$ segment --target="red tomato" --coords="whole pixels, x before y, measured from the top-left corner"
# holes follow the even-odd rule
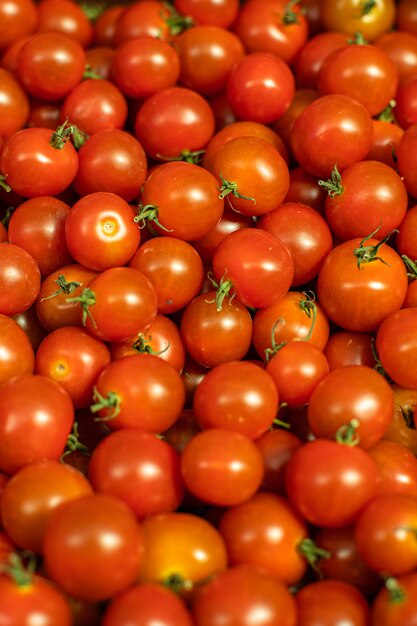
[[[170,41],[171,37],[170,26],[168,21],[171,14],[170,10],[162,2],[155,0],[145,0],[143,1],[134,3],[130,6],[125,7],[123,11],[116,19],[115,27],[112,45],[118,46],[127,41],[141,37],[159,38],[165,41]]]
[[[402,128],[406,129],[417,123],[417,83],[416,78],[413,74],[409,79],[404,82],[399,88],[396,95],[395,117],[397,122]]]
[[[4,49],[20,39],[30,34],[36,29],[38,18],[38,14],[37,5],[31,0],[12,0],[12,2],[2,3],[0,7],[0,19],[2,26],[0,38],[0,49]]]
[[[154,434],[137,429],[128,428],[112,433],[103,439],[94,450],[89,464],[88,475],[95,491],[112,495],[127,503],[139,519],[155,514],[173,511],[179,507],[183,496],[183,483],[181,478],[179,454],[167,443],[157,438]]]
[[[0,137],[6,139],[25,126],[29,116],[29,101],[25,93],[11,72],[0,68]]]
[[[330,336],[325,348],[323,352],[326,357],[331,370],[350,365],[364,365],[370,367],[374,367],[376,363],[372,348],[372,343],[373,339],[370,334],[349,332],[345,331],[338,331]]]
[[[372,457],[377,466],[378,474],[377,495],[379,496],[397,493],[417,497],[417,459],[409,448],[405,445],[394,441],[384,440],[380,440],[373,447],[368,450],[369,455]]]
[[[124,590],[136,580],[139,568],[143,560],[143,531],[136,521],[134,514],[124,502],[111,496],[102,494],[91,494],[63,504],[55,509],[50,515],[44,536],[43,553],[48,574],[65,592],[77,598],[94,602],[105,600]]]
[[[385,51],[397,67],[399,75],[400,84],[417,72],[417,40],[415,36],[406,32],[400,32],[404,29],[385,33],[374,42],[377,47]],[[397,18],[399,15],[399,7],[397,7]]]
[[[283,429],[277,429],[268,431],[258,438],[255,442],[264,460],[265,472],[262,485],[262,489],[266,491],[283,495],[284,493],[284,483],[285,469],[286,465],[296,448],[301,444],[301,440],[294,434]]]
[[[185,16],[189,16],[198,24],[205,25],[209,25],[227,28],[233,23],[238,14],[239,8],[238,0],[174,0],[174,5],[177,10]]]
[[[398,171],[403,180],[407,190],[412,196],[417,197],[417,185],[416,164],[417,128],[417,123],[408,128],[402,136],[398,145],[397,155],[398,165]]]
[[[341,33],[335,32],[322,32],[309,39],[297,56],[294,63],[294,71],[297,83],[299,87],[313,89],[317,88],[317,81],[322,66],[325,60],[332,52],[345,46],[347,41],[347,37]]]
[[[377,351],[382,365],[384,369],[394,382],[402,386],[417,390],[417,372],[413,365],[417,356],[417,343],[416,339],[417,317],[417,308],[406,308],[392,313],[383,321],[377,331],[376,344]]]
[[[412,623],[415,618],[417,610],[416,596],[417,584],[417,577],[416,573],[412,573],[396,578],[390,578],[374,599],[371,609],[372,626],[401,626]]]
[[[0,384],[14,377],[33,373],[34,367],[34,351],[27,335],[24,330],[20,327],[16,321],[12,319],[7,315],[0,314]]]
[[[68,0],[43,0],[38,7],[38,21],[37,32],[60,32],[79,42],[84,47],[90,46],[93,36],[93,26],[80,6]]]
[[[19,246],[6,242],[0,244],[0,313],[12,316],[27,310],[35,301],[39,293],[41,277],[38,265],[31,255],[25,250]]]
[[[298,614],[298,626],[312,626],[316,624],[336,624],[344,621],[351,626],[366,626],[369,622],[369,608],[365,598],[354,586],[342,581],[330,580],[325,580],[306,584],[295,596]]]
[[[380,0],[370,3],[363,3],[362,0],[322,0],[321,7],[322,24],[326,30],[333,30],[344,33],[351,36],[356,32],[360,31],[367,40],[372,41],[392,28],[395,17],[395,5],[393,0]]]

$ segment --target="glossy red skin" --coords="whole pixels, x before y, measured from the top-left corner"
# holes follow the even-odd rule
[[[161,38],[164,41],[171,41],[171,36],[168,25],[166,21],[170,14],[162,2],[154,0],[144,0],[144,2],[134,3],[133,6],[127,6],[117,19],[112,44],[116,47],[129,40],[141,37]]]
[[[242,59],[244,55],[244,50],[241,40],[233,33],[223,28],[212,26],[195,26],[182,32],[175,40],[175,49],[178,53],[181,69],[179,80],[181,84],[202,94],[208,96],[223,92],[226,87],[228,75],[234,64]]]
[[[372,41],[391,29],[394,23],[396,8],[393,0],[380,0],[372,9],[363,14],[362,8],[358,0],[323,0],[321,4],[321,23],[325,30],[334,30],[345,33],[346,35],[353,36],[355,32],[360,31],[367,41]]]
[[[400,86],[397,92],[396,98],[395,117],[398,124],[404,129],[406,129],[413,125],[417,124],[417,81],[415,76],[411,76]]]
[[[311,89],[297,89],[295,93],[289,108],[273,125],[274,130],[279,133],[280,137],[285,141],[285,145],[289,148],[290,144],[290,139],[293,127],[296,120],[301,113],[308,105],[319,97],[318,92]]]
[[[325,60],[332,52],[345,46],[347,37],[341,33],[337,32],[322,32],[310,38],[297,56],[294,62],[294,71],[297,85],[302,88],[309,88],[313,89],[317,88],[317,82],[321,68]]]
[[[180,64],[177,52],[165,41],[152,38],[136,38],[125,42],[116,49],[111,68],[111,78],[116,85],[127,97],[139,99],[147,98],[161,90],[174,86],[178,79],[180,71]]]
[[[268,307],[280,300],[288,291],[293,279],[294,265],[290,253],[282,242],[272,235],[260,229],[252,229],[244,228],[230,234],[221,241],[216,250],[213,257],[213,270],[218,283],[222,277],[232,281],[233,289],[237,297],[244,305],[256,308]]]
[[[101,341],[91,336],[84,330],[78,327],[65,326],[49,333],[41,343],[36,354],[35,369],[36,373],[52,378],[57,382],[68,392],[76,408],[83,408],[92,403],[93,388],[102,369],[110,363],[110,354],[106,345]]]
[[[38,11],[38,19],[37,32],[60,32],[77,41],[85,48],[91,44],[93,36],[93,28],[91,23],[82,9],[76,4],[67,0],[44,0],[39,4]]]
[[[234,112],[239,119],[267,124],[276,121],[289,107],[294,94],[294,78],[286,63],[276,56],[272,54],[260,52],[255,52],[245,56],[240,62],[235,65],[229,74],[226,92],[228,100]]]
[[[0,384],[14,377],[27,374],[32,374],[34,369],[34,351],[27,335],[20,327],[15,320],[12,319],[7,315],[0,314]]]
[[[149,625],[155,620],[166,626],[192,626],[191,615],[183,600],[176,594],[160,585],[150,583],[133,587],[112,600],[111,604],[107,608],[102,621],[103,626],[142,626]]]
[[[395,160],[399,143],[404,132],[400,127],[395,124],[383,121],[373,119],[372,122],[373,128],[373,132],[371,148],[367,158],[370,160],[379,161],[388,165],[394,169],[397,168]]]
[[[166,442],[157,438],[154,434],[137,429],[128,428],[112,433],[103,439],[94,450],[89,463],[88,476],[95,491],[112,495],[124,501],[140,520],[151,515],[177,510],[183,497],[183,483],[180,471],[180,459],[178,453]]]
[[[288,162],[288,154],[284,143],[278,134],[268,126],[257,122],[243,121],[236,121],[226,125],[215,133],[207,146],[204,154],[202,163],[205,168],[212,172],[214,160],[217,153],[224,144],[235,138],[245,136],[258,137],[271,143],[281,155],[286,162]]]
[[[18,547],[40,554],[42,553],[44,532],[50,515],[55,508],[63,503],[92,493],[92,487],[85,477],[79,472],[68,465],[55,461],[42,461],[28,465],[15,474],[8,482],[2,494],[1,507],[1,517],[3,526]]]
[[[408,256],[413,262],[417,257],[417,238],[416,234],[417,222],[417,205],[413,205],[407,212],[402,222],[399,227],[399,232],[396,238],[396,246],[399,254]]]
[[[36,351],[47,333],[41,324],[36,313],[36,306],[32,305],[29,309],[17,315],[13,318],[25,333],[34,351]],[[23,348],[23,355],[25,351]]]
[[[30,111],[27,126],[30,127],[39,127],[48,128],[54,131],[59,124],[60,103],[54,102],[45,102],[31,97],[30,104]]]
[[[193,603],[192,611],[196,626],[231,626],[256,624],[252,616],[262,610],[263,620],[263,626],[295,626],[297,622],[295,603],[294,599],[283,585],[258,569],[247,565],[233,566],[203,587]]]
[[[79,166],[74,182],[74,188],[81,197],[99,191],[113,193],[128,202],[138,199],[142,185],[145,181],[147,172],[147,162],[145,153],[140,143],[130,134],[122,130],[113,128],[114,129],[105,129],[94,133],[78,152],[79,160]]]
[[[265,491],[282,495],[284,494],[284,483],[285,469],[286,465],[296,448],[301,444],[301,440],[291,432],[283,429],[268,430],[260,437],[255,442],[264,460],[265,472],[263,482],[261,488]]]
[[[192,241],[200,238],[209,232],[220,221],[224,208],[224,200],[219,197],[218,183],[216,179],[211,173],[196,165],[189,163],[172,161],[174,162],[164,164],[153,170],[146,180],[141,199],[143,205],[151,204],[158,207],[158,220],[163,228],[152,222],[152,228],[161,235],[173,237],[187,241]]]
[[[303,587],[296,595],[296,600],[298,615],[298,626],[314,626],[336,624],[345,622],[351,626],[367,626],[369,622],[369,609],[367,601],[360,591],[352,585],[341,581],[331,580],[311,582]]]
[[[380,326],[377,333],[376,340],[376,347],[383,367],[387,373],[395,383],[404,387],[412,389],[417,389],[417,379],[416,370],[413,365],[417,356],[417,343],[416,339],[417,317],[417,308],[411,307],[397,311],[388,316]]]
[[[290,186],[284,202],[291,202],[304,204],[312,208],[322,215],[324,212],[324,207],[325,199],[327,194],[323,188],[317,185],[317,178],[300,167],[296,167],[290,171]]]
[[[323,352],[327,359],[331,371],[332,370],[349,365],[364,365],[370,367],[374,367],[376,363],[372,350],[372,338],[370,334],[349,332],[345,331],[338,331],[330,336],[325,348]]]
[[[191,407],[195,391],[198,385],[207,373],[207,368],[206,368],[187,355],[186,356],[185,365],[182,374],[182,379],[186,396],[185,407]]]
[[[380,37],[374,42],[377,47],[385,51],[397,67],[400,84],[417,72],[417,40],[416,36],[408,33],[401,30],[386,33]]]
[[[237,19],[233,26],[234,30],[241,40],[248,53],[259,52],[266,52],[276,55],[288,64],[292,63],[297,54],[306,43],[308,35],[308,20],[296,5],[289,7],[296,17],[293,23],[285,23],[284,18],[284,12],[287,7],[285,0],[265,0],[261,3],[257,1],[247,2],[242,6]]]
[[[0,407],[1,417],[0,426],[1,440],[0,453],[0,468],[7,473],[12,474],[28,464],[44,459],[58,460],[65,449],[66,443],[73,426],[74,410],[70,397],[60,385],[47,377],[36,375],[27,375],[7,381],[1,385]]]
[[[186,488],[201,501],[215,506],[228,507],[237,505],[251,498],[257,491],[262,481],[264,470],[262,458],[254,443],[250,439],[239,432],[217,428],[209,428],[195,435],[186,446],[181,457],[181,472]]]
[[[334,370],[318,384],[312,394],[308,408],[308,419],[310,427],[316,437],[333,439],[341,426],[348,425],[353,420],[359,420],[359,425],[356,431],[360,447],[367,449],[376,444],[386,432],[391,422],[394,409],[394,398],[392,389],[386,380],[372,368],[359,365],[352,365]]]
[[[230,299],[226,297],[219,311],[216,302],[216,292],[212,291],[198,296],[185,308],[181,320],[181,335],[188,354],[195,360],[206,367],[211,368],[226,362],[243,359],[250,348],[252,335],[252,321],[248,310],[236,298]]]
[[[372,138],[372,120],[364,106],[348,96],[331,94],[319,98],[306,107],[295,122],[291,137],[291,148],[299,165],[315,176],[328,178],[335,164],[337,164],[339,171],[343,171],[348,165],[364,159],[370,150]]]
[[[29,198],[40,196],[56,196],[67,188],[74,179],[78,168],[78,156],[72,144],[68,141],[61,150],[55,149],[50,145],[51,131],[45,128],[28,128],[17,132],[9,138],[2,151],[0,161],[0,169],[2,174],[6,176],[7,182],[17,194]]]
[[[398,71],[394,63],[383,50],[374,46],[364,45],[348,45],[334,51],[326,58],[320,71],[318,82],[318,89],[321,94],[343,94],[351,97],[365,106],[371,116],[377,115],[385,109],[396,94],[398,86]]]
[[[164,582],[169,576],[178,575],[184,580],[200,584],[227,568],[227,555],[224,542],[220,534],[215,527],[203,518],[188,513],[176,512],[158,515],[150,516],[143,522],[145,542],[145,552],[144,561],[140,571],[139,580],[144,583],[153,582]]]
[[[364,562],[359,553],[354,537],[354,526],[348,526],[341,528],[320,529],[314,536],[315,543],[321,548],[328,551],[330,554],[329,558],[322,559],[319,564],[320,570],[326,579],[339,580],[352,585],[367,596],[375,594],[381,587],[381,580]]]
[[[399,142],[397,152],[398,172],[402,178],[408,192],[415,198],[417,197],[416,155],[417,143],[417,123],[408,128],[404,133]]]
[[[71,610],[68,601],[62,592],[60,591],[44,578],[39,576],[34,577],[29,585],[19,586],[6,574],[1,574],[0,579],[0,621],[4,623],[17,624],[24,626],[29,626],[35,620],[40,620],[49,626],[70,626],[73,622]]]
[[[62,124],[68,118],[70,123],[75,125],[81,130],[90,135],[102,130],[110,128],[123,128],[126,122],[128,110],[125,98],[117,86],[106,80],[89,79],[82,82],[74,88],[64,101],[61,108],[60,119]]]
[[[197,93],[183,87],[174,86],[160,91],[147,99],[142,105],[139,110],[134,123],[134,134],[139,140],[150,157],[163,160],[179,156],[183,150],[196,151],[204,148],[214,133],[214,116],[209,105],[205,99]]]
[[[357,332],[368,332],[377,329],[383,320],[401,307],[406,294],[408,282],[404,265],[398,254],[388,244],[382,244],[379,249],[378,254],[388,265],[380,261],[376,261],[369,263],[362,263],[359,268],[353,252],[361,246],[361,239],[356,237],[334,247],[325,260],[318,276],[317,291],[318,299],[329,319],[345,330]],[[366,242],[365,246],[374,246],[378,243],[376,239],[372,238]]]
[[[196,417],[200,425],[204,428],[223,428],[239,432],[253,439],[257,439],[261,435],[271,426],[278,410],[278,393],[271,376],[257,365],[243,361],[236,361],[220,365],[212,369],[199,384],[195,392],[193,406]],[[256,405],[254,400],[256,396]]]
[[[248,198],[241,198],[230,192],[226,197],[225,204],[234,210],[248,216],[260,216],[270,212],[283,201],[287,193],[289,185],[289,175],[288,168],[283,158],[271,143],[260,138],[254,137],[237,137],[224,144],[218,151],[214,159],[212,170],[218,181],[221,189],[224,180],[236,183],[238,193]]]
[[[170,314],[183,308],[198,294],[202,286],[204,273],[203,265],[199,256],[188,242],[172,237],[154,238],[142,244],[130,261],[129,265],[145,274],[154,287],[158,297],[158,311],[163,314]]]
[[[285,202],[278,207],[261,218],[257,223],[257,227],[265,230],[281,240],[289,251],[294,263],[294,276],[292,284],[293,287],[305,284],[317,276],[325,257],[333,247],[332,235],[327,223],[315,209],[301,203]]]
[[[169,364],[153,355],[147,354],[137,354],[114,361],[102,370],[96,385],[99,392],[105,397],[111,391],[117,394],[120,398],[120,413],[113,418],[106,420],[109,427],[113,430],[118,430],[124,428],[140,428],[155,433],[160,433],[170,427],[180,415],[184,405],[185,393],[179,373]],[[102,409],[98,412],[100,417],[105,418],[111,413],[111,409]]]
[[[378,472],[378,476],[377,495],[402,494],[417,497],[417,460],[411,451],[404,445],[393,441],[381,440],[374,446],[367,451],[373,459],[377,466]]]
[[[396,25],[399,30],[408,32],[413,34],[417,34],[417,12],[413,0],[400,0],[399,4],[397,8],[396,19]]]
[[[85,60],[85,52],[78,42],[61,33],[53,32],[34,34],[22,48],[17,56],[16,71],[17,75],[25,90],[33,96],[46,101],[56,101],[63,98],[81,81],[84,70]]]
[[[322,439],[307,443],[297,449],[288,463],[286,473],[286,493],[290,502],[307,521],[322,528],[339,528],[352,523],[362,509],[374,496],[376,491],[377,471],[374,463],[363,449],[352,447]],[[350,481],[351,472],[355,473],[356,478],[354,482]]]
[[[11,3],[3,3],[0,10],[0,19],[2,24],[2,28],[0,40],[0,50],[5,49],[16,41],[32,33],[36,29],[38,18],[38,14],[37,5],[30,0],[15,0]]]
[[[277,387],[280,400],[292,407],[301,406],[308,403],[316,387],[329,373],[329,366],[327,360],[322,351],[315,346],[303,341],[293,341],[281,348],[268,362],[265,369],[272,377]]]
[[[96,271],[103,271],[112,267],[122,266],[127,264],[139,246],[140,238],[140,230],[134,222],[135,213],[125,200],[115,194],[106,192],[96,192],[80,199],[72,208],[65,225],[65,234],[68,247],[73,257],[79,264]]]
[[[374,600],[371,609],[371,626],[412,626],[416,614],[417,606],[416,600],[417,578],[416,572],[398,577],[397,581],[405,596],[404,602],[392,602],[392,598],[390,593],[384,585]]]
[[[219,243],[230,233],[241,228],[249,228],[254,226],[253,219],[249,216],[243,215],[231,209],[226,207],[219,222],[214,228],[201,238],[191,243],[200,256],[201,260],[207,265],[211,265],[214,253]]]
[[[111,72],[111,66],[115,54],[115,50],[109,46],[105,45],[100,46],[100,45],[91,46],[86,52],[86,62],[88,66],[90,66],[94,73],[98,74],[102,79],[109,80]],[[119,6],[114,8],[120,8]]]
[[[67,298],[80,296],[83,290],[98,273],[76,264],[72,264],[61,268],[51,274],[42,282],[38,297],[35,304],[36,309],[36,313],[42,326],[48,331],[64,326],[82,326],[78,302],[67,302]],[[61,273],[68,282],[78,282],[82,285],[73,290],[71,294],[61,293],[53,297],[48,298],[53,294],[60,289],[56,282]]]
[[[327,222],[336,236],[343,241],[357,237],[365,237],[379,228],[378,233],[379,240],[398,227],[406,214],[408,202],[407,191],[399,175],[388,165],[375,161],[366,160],[351,165],[343,171],[341,179],[342,193],[334,196],[328,195],[325,205],[325,211]]]
[[[300,544],[307,536],[307,529],[305,524],[283,497],[268,493],[258,493],[246,502],[227,510],[221,518],[219,529],[225,541],[228,552],[230,565],[234,565],[246,563],[261,568],[278,580],[286,585],[294,584],[302,578],[307,568],[307,562],[298,549]]]
[[[256,351],[261,359],[265,360],[265,350],[272,347],[272,333],[275,325],[274,338],[276,343],[287,342],[294,340],[304,340],[311,329],[312,321],[312,316],[308,316],[306,312],[301,308],[300,303],[306,300],[306,296],[296,291],[289,291],[282,299],[272,306],[257,311],[253,321],[253,341]],[[323,350],[327,342],[329,334],[329,323],[319,304],[315,302],[317,309],[317,315],[313,330],[308,340],[311,344]],[[279,319],[283,319],[284,323],[276,324]]]
[[[19,246],[5,242],[0,245],[0,291],[2,295],[0,298],[0,313],[11,316],[18,314],[28,309],[35,301],[39,293],[41,276],[37,263],[29,253]]]
[[[97,46],[114,46],[114,35],[117,22],[126,7],[121,5],[107,7],[94,23],[94,41]]]
[[[25,93],[11,72],[9,72],[5,69],[0,68],[0,94],[1,98],[0,113],[0,137],[6,139],[10,136],[24,127],[29,116],[29,101]]]
[[[157,313],[157,296],[150,282],[145,275],[138,271],[127,267],[114,267],[100,273],[90,282],[88,288],[92,290],[95,296],[95,303],[88,308],[91,315],[87,315],[85,326],[93,335],[105,341],[113,342],[127,339],[138,332],[155,318]]]
[[[171,364],[180,374],[183,370],[185,359],[185,351],[179,329],[171,319],[159,313],[150,324],[139,333],[124,342],[119,342],[111,343],[109,346],[112,360],[139,353],[143,353],[139,345],[134,347],[142,335],[145,342],[145,347],[143,352],[148,352],[155,355]]]
[[[44,277],[70,263],[72,258],[67,246],[65,236],[65,223],[70,212],[70,206],[58,199],[53,197],[41,196],[24,202],[15,209],[9,222],[8,233],[9,242],[24,248],[35,260],[43,277]]]
[[[238,0],[174,0],[173,4],[177,10],[184,15],[188,15],[192,17],[195,22],[200,25],[209,25],[227,28],[232,25],[239,12],[239,5]]]
[[[137,523],[133,512],[121,501],[111,496],[102,494],[92,494],[64,504],[53,511],[47,525],[44,541],[44,550],[45,566],[51,579],[69,594],[81,599],[94,602],[107,599],[122,591],[136,580],[138,571],[143,558],[143,531]],[[110,547],[105,539],[110,535],[115,538]]]
[[[371,569],[378,573],[389,572],[393,576],[410,573],[415,569],[417,560],[417,548],[414,535],[417,519],[417,499],[413,496],[398,494],[392,494],[377,497],[364,508],[355,525],[355,541],[362,558]]]

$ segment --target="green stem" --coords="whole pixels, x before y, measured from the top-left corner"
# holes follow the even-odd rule
[[[182,151],[180,155],[176,157],[166,157],[157,153],[156,157],[160,160],[170,162],[176,161],[174,162],[180,161],[187,162],[193,164],[199,164],[202,160],[203,155],[205,152],[205,150],[191,151],[187,149]]]
[[[121,410],[120,403],[121,405],[121,400],[117,393],[112,391],[108,392],[107,396],[105,397],[98,391],[97,387],[94,387],[93,396],[95,403],[90,406],[91,412],[95,413],[103,409],[108,409],[111,411],[104,417],[95,418],[95,421],[108,421],[113,419],[118,416]]]
[[[12,215],[16,207],[10,206],[5,209],[4,214],[1,219],[1,223],[6,227],[7,229]]]
[[[357,435],[357,428],[359,428],[360,424],[359,420],[353,419],[347,424],[343,425],[337,430],[335,438],[337,443],[351,447],[354,447],[358,445],[360,441],[359,437]]]
[[[89,456],[90,452],[87,446],[81,443],[79,439],[78,423],[74,422],[73,428],[71,433],[68,437],[65,451],[60,457],[61,463],[65,457],[73,452],[78,451],[85,456]]]
[[[376,0],[363,0],[360,6],[361,10],[360,18],[361,17],[363,17],[368,14],[375,8],[377,4]]]
[[[158,356],[164,353],[168,350],[170,346],[170,342],[166,342],[166,347],[159,351],[154,351],[150,343],[152,339],[150,335],[147,339],[143,333],[139,333],[137,338],[133,344],[132,343],[132,348],[139,353],[144,353]]]
[[[163,586],[168,588],[175,593],[180,593],[184,591],[188,591],[192,590],[194,585],[192,581],[186,579],[182,576],[178,574],[172,574],[163,580]]]
[[[233,284],[231,280],[225,278],[225,275],[222,276],[219,283],[217,283],[212,272],[209,272],[207,276],[213,285],[216,290],[215,300],[217,312],[221,312],[224,300],[227,296],[230,305],[231,300],[232,301],[236,294],[235,292],[232,293],[233,288]],[[208,301],[210,303],[214,301],[212,301]]]
[[[220,191],[219,198],[222,199],[230,194],[230,193],[236,197],[254,202],[256,204],[255,198],[246,196],[238,192],[237,183],[226,180],[220,172],[220,178],[223,185],[217,189]]]
[[[184,16],[177,12],[173,5],[170,2],[164,1],[162,3],[164,7],[168,10],[169,14],[168,16],[165,16],[163,12],[161,14],[164,20],[168,27],[169,31],[171,35],[175,36],[188,29],[194,26],[194,20],[189,16]]]
[[[354,250],[354,256],[358,259],[357,264],[358,269],[362,269],[362,265],[365,264],[376,261],[380,261],[384,264],[389,266],[391,264],[388,263],[382,258],[378,256],[379,249],[381,245],[387,242],[390,237],[393,233],[398,232],[398,230],[394,230],[389,233],[381,240],[377,244],[373,246],[369,246],[365,245],[371,238],[375,236],[381,227],[381,223],[372,233],[367,236],[360,242],[360,246]]]
[[[369,43],[368,42],[360,31],[356,31],[353,36],[353,38],[347,40],[347,43],[351,45],[366,45]]]
[[[333,198],[334,196],[343,194],[344,189],[341,183],[341,176],[339,172],[336,164],[335,164],[331,174],[331,178],[327,180],[319,180],[317,184],[327,190],[329,196]]]
[[[377,120],[383,121],[391,123],[395,122],[394,111],[395,105],[396,107],[396,102],[395,100],[391,100],[387,107],[378,115]]]
[[[389,602],[392,604],[401,604],[405,601],[407,597],[404,589],[399,583],[397,579],[391,576],[390,576],[385,579],[385,586],[388,592],[389,596]]]
[[[271,347],[264,350],[265,357],[264,362],[266,365],[272,357],[281,349],[288,343],[285,341],[278,343],[276,342],[275,335],[276,330],[279,324],[285,325],[285,321],[283,318],[279,318],[274,324],[271,330]]]
[[[85,79],[102,80],[103,78],[100,74],[93,69],[89,64],[87,64],[84,71],[83,76],[82,78]]]
[[[283,25],[289,25],[299,23],[299,19],[297,13],[293,11],[293,7],[298,4],[301,0],[290,0],[285,6],[283,15],[282,20]]]
[[[285,422],[277,418],[275,418],[272,425],[287,429],[288,431],[291,427],[291,423],[290,425],[288,422]]]
[[[58,150],[62,150],[67,142],[72,138],[75,148],[78,149],[83,145],[88,138],[88,135],[79,129],[74,125],[70,125],[67,117],[65,121],[62,125],[57,127],[56,131],[53,132],[50,140],[50,144],[53,148]]]
[[[87,317],[89,318],[94,328],[98,328],[97,327],[96,323],[90,311],[90,306],[96,305],[96,298],[94,293],[90,288],[85,288],[80,296],[70,298],[66,298],[66,302],[77,302],[81,305],[82,309],[82,323],[84,327],[87,321]]]
[[[28,551],[24,551],[21,555],[29,559],[27,565],[24,564],[22,558],[19,554],[15,553],[10,554],[8,558],[10,562],[6,565],[2,566],[2,571],[10,577],[18,587],[25,587],[31,585],[36,566],[36,559],[34,554]]]
[[[40,301],[42,302],[46,300],[50,299],[61,294],[65,294],[68,295],[72,293],[76,289],[82,285],[82,283],[75,281],[71,281],[67,282],[65,276],[61,273],[55,281],[59,288],[59,289],[48,296],[41,299]]]
[[[159,209],[158,206],[150,204],[144,206],[140,204],[138,208],[139,212],[134,218],[134,222],[139,224],[139,228],[144,228],[148,222],[152,222],[156,224],[160,228],[167,232],[172,232],[172,229],[168,229],[159,222],[158,217],[158,213]]]
[[[417,279],[417,259],[416,261],[412,261],[408,256],[404,255],[401,256],[401,257],[406,267],[407,271],[407,276],[412,280],[413,280]]]
[[[299,543],[297,547],[297,551],[306,559],[308,563],[320,578],[324,577],[323,576],[318,564],[321,560],[331,558],[331,553],[325,549],[319,548],[311,539],[307,538]]]
[[[5,182],[7,177],[8,176],[2,175],[0,173],[0,188],[1,188],[7,192],[10,192],[12,189],[10,185],[9,185]]]
[[[310,290],[309,292],[306,291],[302,292],[306,299],[299,301],[299,307],[304,311],[308,318],[312,320],[312,322],[308,334],[301,340],[305,341],[309,341],[313,333],[317,317],[317,307],[315,303],[316,296],[314,292]]]

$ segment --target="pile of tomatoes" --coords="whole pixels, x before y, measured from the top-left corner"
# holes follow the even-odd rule
[[[411,626],[417,623],[417,8],[416,0],[190,0],[140,0],[126,4],[81,6],[70,0],[0,0],[0,626]]]

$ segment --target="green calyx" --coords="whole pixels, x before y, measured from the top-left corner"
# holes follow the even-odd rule
[[[220,281],[217,282],[212,272],[208,272],[208,277],[211,282],[216,290],[216,295],[214,301],[207,301],[210,302],[215,302],[217,311],[220,312],[222,308],[225,298],[228,298],[229,303],[232,301],[236,294],[233,290],[233,284],[230,279],[226,279],[225,275],[221,277]]]
[[[168,12],[168,16],[165,16],[163,12],[161,14],[164,20],[168,27],[169,32],[173,36],[179,35],[182,32],[194,26],[194,20],[189,16],[185,16],[180,14],[174,7],[170,2],[164,1],[162,3],[164,7]]]
[[[138,214],[134,218],[134,222],[139,224],[140,229],[144,228],[148,222],[156,224],[158,227],[167,232],[172,232],[172,229],[167,228],[160,223],[158,219],[158,213],[159,209],[158,206],[149,204],[147,205],[142,205],[140,204],[138,208]]]
[[[82,285],[82,283],[75,281],[70,281],[68,282],[63,274],[60,274],[54,282],[58,285],[59,289],[48,296],[41,299],[41,302],[52,298],[57,296],[61,294],[69,295],[76,289]]]
[[[82,292],[80,296],[65,299],[68,302],[75,302],[80,304],[82,308],[82,323],[84,327],[87,322],[87,318],[89,318],[92,324],[96,329],[97,325],[90,311],[90,307],[96,304],[96,298],[94,293],[90,288],[85,288]]]
[[[327,180],[319,180],[317,184],[327,190],[329,196],[333,198],[337,195],[341,195],[343,193],[344,189],[341,182],[341,175],[338,169],[336,163],[331,174],[331,178]]]
[[[75,148],[78,149],[82,147],[88,138],[87,134],[83,132],[74,125],[70,125],[67,117],[65,121],[62,125],[57,127],[56,131],[53,132],[49,144],[55,149],[62,150],[67,142],[72,139]]]
[[[137,352],[141,354],[145,353],[153,355],[158,356],[164,353],[168,350],[170,346],[170,342],[167,342],[165,348],[159,351],[155,351],[152,347],[150,343],[152,340],[152,336],[146,337],[144,333],[139,333],[137,338],[133,344],[132,343],[132,348]]]
[[[90,456],[90,452],[87,446],[81,443],[79,439],[78,423],[74,422],[72,431],[68,437],[65,451],[61,456],[60,460],[63,461],[65,457],[72,453],[77,451],[86,456]]]
[[[359,444],[360,440],[357,434],[357,429],[359,428],[360,424],[359,420],[353,419],[347,424],[343,425],[337,430],[335,438],[337,443],[351,447],[355,447]]]
[[[360,246],[354,250],[353,254],[357,259],[357,268],[361,270],[363,265],[376,261],[379,261],[386,265],[390,266],[382,257],[378,256],[379,250],[382,244],[386,243],[392,234],[399,231],[397,230],[392,231],[376,244],[374,246],[366,245],[369,240],[377,234],[381,227],[380,224],[372,233],[367,236],[360,242]]]
[[[6,180],[7,176],[0,174],[0,188],[7,192],[13,191],[12,190],[11,186],[6,183]]]
[[[102,410],[109,410],[106,416],[102,417],[95,418],[95,421],[109,421],[113,419],[119,415],[121,408],[121,402],[120,398],[117,393],[110,391],[108,392],[107,396],[104,396],[98,391],[97,387],[94,387],[93,395],[94,403],[90,406],[90,410],[92,413],[96,413]]]
[[[244,194],[239,193],[237,183],[226,180],[220,172],[220,178],[223,185],[217,189],[220,191],[219,198],[222,199],[231,194],[238,198],[248,200],[253,202],[256,204],[255,198],[243,195]]]
[[[205,150],[191,151],[186,149],[181,152],[179,156],[173,157],[166,157],[162,155],[158,154],[156,156],[159,160],[169,162],[177,162],[181,161],[193,164],[199,164],[202,160]]]
[[[319,566],[319,562],[324,559],[327,559],[331,557],[331,553],[327,550],[318,547],[310,538],[306,538],[299,543],[297,547],[297,551],[305,558],[310,566],[321,579],[323,576]]]

